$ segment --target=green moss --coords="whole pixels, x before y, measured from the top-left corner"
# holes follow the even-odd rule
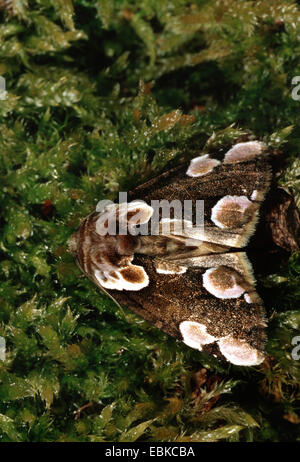
[[[13,1],[11,11],[0,11],[0,74],[6,78],[6,99],[0,101],[0,211],[0,335],[6,339],[6,359],[0,362],[0,435],[2,441],[236,441],[299,440],[300,362],[291,358],[292,340],[300,332],[299,305],[300,254],[278,262],[273,274],[260,276],[262,283],[270,294],[265,301],[270,319],[268,351],[273,358],[259,369],[246,369],[222,364],[173,340],[127,310],[121,311],[88,280],[81,276],[66,246],[69,236],[100,199],[114,198],[118,190],[126,190],[184,158],[192,156],[201,149],[229,145],[245,132],[261,138],[286,157],[286,166],[278,182],[294,194],[299,204],[299,102],[291,99],[292,77],[300,75],[299,48],[299,5],[290,1],[251,1],[125,0],[66,0]]]

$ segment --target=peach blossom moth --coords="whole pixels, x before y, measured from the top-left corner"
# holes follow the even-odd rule
[[[92,213],[84,219],[79,228],[69,241],[69,247],[82,271],[114,299],[128,307],[160,329],[182,341],[188,346],[226,360],[236,365],[247,366],[258,365],[264,361],[264,354],[266,319],[262,300],[256,291],[252,267],[244,250],[256,227],[259,209],[269,188],[271,173],[264,143],[257,141],[239,142],[226,152],[208,153],[204,152],[190,161],[169,170],[139,186],[129,193],[129,201],[126,208],[123,204],[108,207]],[[153,213],[150,201],[164,199],[169,201],[204,200],[204,227],[198,229],[194,215],[182,232],[176,230],[176,218],[159,215],[160,225],[169,221],[169,232],[165,233],[162,226],[158,234],[104,234],[99,231],[113,212],[116,216],[119,228],[124,223],[132,227],[149,224]]]

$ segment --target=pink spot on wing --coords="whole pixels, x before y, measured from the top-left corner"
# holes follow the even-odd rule
[[[225,281],[221,279],[222,275],[222,269],[218,268],[209,268],[202,276],[203,280],[203,285],[206,290],[213,295],[218,298],[225,299],[235,298],[239,298],[246,290],[238,283],[237,278],[238,280],[237,273],[233,270],[228,269],[228,274],[226,274]]]
[[[218,341],[219,348],[224,357],[233,364],[237,365],[246,366],[252,366],[261,364],[264,360],[264,356],[263,353],[252,347],[246,341],[239,339],[233,338],[232,336],[228,336],[223,338]]]
[[[189,167],[186,173],[188,176],[193,177],[198,177],[203,176],[211,172],[216,166],[220,164],[220,161],[210,158],[209,154],[205,154],[203,155],[195,158],[191,160]]]
[[[194,321],[182,321],[179,327],[181,333],[183,337],[183,342],[187,345],[198,350],[202,350],[202,345],[208,344],[213,342],[217,340],[217,338],[213,336],[208,333],[205,325]]]
[[[247,161],[252,160],[263,152],[266,146],[262,143],[257,141],[250,141],[248,142],[238,143],[231,148],[225,155],[224,159],[224,163],[234,163],[243,162]]]

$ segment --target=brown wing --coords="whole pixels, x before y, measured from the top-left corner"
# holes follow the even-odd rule
[[[196,201],[203,201],[204,221],[204,234],[202,228],[188,230],[188,235],[192,238],[203,240],[231,247],[244,247],[255,230],[259,208],[269,187],[271,175],[270,167],[262,144],[257,142],[249,142],[247,143],[240,143],[227,152],[222,160],[216,160],[216,164],[212,163],[210,168],[202,170],[208,155],[204,153],[190,162],[168,171],[138,187],[129,194],[129,200],[141,199],[147,202],[165,200],[169,202],[178,201],[183,204],[188,200],[192,201],[193,211],[191,221],[195,227],[196,221]],[[174,213],[172,209],[170,218],[174,218]],[[210,154],[209,160],[215,160]],[[164,218],[160,211],[160,218]]]
[[[164,272],[157,272],[165,262],[152,257],[136,256],[134,263],[143,266],[149,277],[150,282],[148,286],[139,291],[111,291],[112,296],[160,329],[180,340],[192,347],[222,356],[234,364],[247,365],[258,364],[263,361],[263,352],[265,340],[265,331],[266,323],[263,305],[255,290],[255,283],[250,264],[244,252],[217,254],[206,257],[199,257],[177,261],[177,267],[173,264],[164,267]],[[231,297],[233,285],[235,292],[235,298]]]

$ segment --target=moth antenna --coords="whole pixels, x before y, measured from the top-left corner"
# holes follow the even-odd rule
[[[116,299],[102,286],[97,281],[96,283],[97,285],[105,295],[106,295],[115,303],[122,313],[126,322],[128,322],[128,320],[124,311],[122,307]],[[91,276],[87,274],[87,275],[91,281],[95,283],[95,281]],[[82,268],[77,260],[78,267],[82,269]]]
[[[115,303],[122,313],[127,323],[128,321],[128,320],[124,311],[122,307],[116,299],[102,286],[97,284],[97,285],[103,292],[104,293]]]

